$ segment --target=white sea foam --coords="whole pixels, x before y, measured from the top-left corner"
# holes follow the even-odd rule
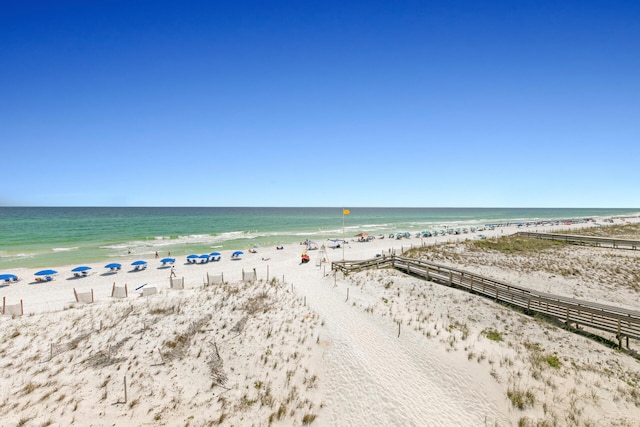
[[[52,248],[52,251],[55,252],[59,252],[74,251],[79,249],[79,247],[70,247],[68,248],[63,247],[59,248]]]

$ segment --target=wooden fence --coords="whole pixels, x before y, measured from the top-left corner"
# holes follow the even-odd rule
[[[373,268],[392,268],[438,283],[462,289],[508,304],[522,308],[526,313],[537,313],[554,318],[569,325],[584,326],[615,334],[621,348],[623,338],[626,338],[626,346],[629,347],[629,338],[640,339],[640,311],[633,310],[540,292],[482,276],[473,273],[428,262],[400,256],[390,256],[361,261],[338,261],[332,263],[332,269],[341,271],[345,273]]]

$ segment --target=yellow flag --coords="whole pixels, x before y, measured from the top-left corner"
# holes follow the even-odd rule
[[[347,209],[343,209],[343,214],[345,215],[349,215],[350,213],[351,212]]]

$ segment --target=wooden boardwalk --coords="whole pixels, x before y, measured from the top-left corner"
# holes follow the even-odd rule
[[[616,336],[619,346],[623,346],[623,339],[626,339],[626,347],[629,348],[629,338],[640,340],[640,311],[633,310],[545,293],[510,284],[462,270],[410,258],[394,255],[361,261],[338,261],[332,263],[332,269],[346,273],[374,268],[391,268],[441,284],[466,290],[493,299],[497,302],[504,303],[519,307],[527,313],[533,314],[538,313],[555,319],[568,325],[582,326],[612,333]]]
[[[607,238],[587,236],[571,235],[548,233],[524,232],[519,232],[514,235],[539,239],[560,241],[571,244],[582,245],[586,245],[598,247],[603,247],[619,249],[628,249],[635,250],[640,249],[640,241],[620,239]]]

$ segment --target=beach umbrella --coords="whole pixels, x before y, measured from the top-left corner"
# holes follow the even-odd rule
[[[231,257],[232,259],[239,258],[241,254],[242,255],[245,254],[241,251],[236,251],[232,253]]]
[[[221,256],[221,253],[219,252],[212,252],[211,251],[210,256]]]
[[[1,275],[0,276],[0,281],[17,281],[17,276],[16,276],[12,274],[3,274]]]
[[[199,256],[195,254],[191,254],[186,257],[187,259],[191,259],[198,258]]]
[[[175,261],[175,259],[173,258],[164,258],[159,261],[164,264],[165,263],[174,263]]]
[[[88,266],[80,266],[73,269],[72,268],[72,272],[84,272],[92,269]]]
[[[57,274],[57,271],[50,269],[46,269],[48,270],[42,270],[35,273],[36,276],[48,276]]]
[[[365,232],[362,232],[357,234],[353,237],[361,237],[363,238],[371,236],[369,234]]]
[[[143,260],[136,260],[138,261],[134,261],[131,265],[136,266],[147,264],[147,262]]]
[[[121,264],[117,263],[112,263],[105,265],[105,268],[113,269],[117,269],[121,268]]]

